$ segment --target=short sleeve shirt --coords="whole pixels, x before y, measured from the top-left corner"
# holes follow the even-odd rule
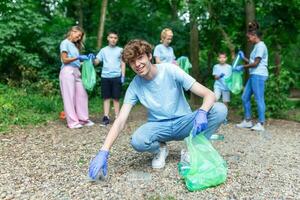
[[[102,48],[96,56],[99,61],[103,62],[103,66],[102,70],[101,77],[106,78],[113,78],[120,77],[121,75],[121,54],[123,50],[122,48],[115,46],[117,47],[113,47],[107,46],[103,48]]]
[[[162,64],[163,63],[172,63],[175,59],[176,58],[174,54],[173,48],[169,46],[168,47],[162,44],[160,44],[156,46],[154,50],[153,56],[155,57],[159,57],[159,58]]]
[[[262,41],[261,41],[256,44],[255,45],[250,55],[250,63],[253,63],[255,60],[255,58],[260,57],[261,59],[261,60],[257,66],[257,67],[249,69],[250,74],[252,74],[264,76],[268,76],[268,68],[267,70],[268,62],[268,51],[266,46],[264,42]]]
[[[225,83],[225,79],[230,77],[232,73],[232,69],[231,65],[226,64],[220,65],[222,64],[215,64],[213,68],[213,75],[216,76],[220,76],[223,72],[224,74],[225,75],[221,78],[217,80],[215,80],[214,87],[215,88],[216,88],[227,91],[229,90]]]
[[[60,53],[65,52],[67,53],[68,58],[74,58],[79,56],[79,51],[77,47],[76,47],[74,43],[67,39],[66,39],[62,41],[60,45]],[[78,60],[76,60],[70,63],[66,64],[65,64],[61,61],[62,62],[62,66],[61,67],[67,66],[78,67],[79,69],[80,65],[80,61]]]
[[[184,95],[184,90],[189,90],[195,82],[195,79],[193,78],[178,67],[174,67],[174,64],[168,63],[156,64],[158,71],[156,75],[152,80],[147,80],[140,76],[136,75],[130,84],[125,94],[124,103],[127,104],[135,105],[138,101],[147,108],[148,112],[148,121],[161,121],[169,119],[173,119],[178,117],[183,116],[192,112],[190,107]]]

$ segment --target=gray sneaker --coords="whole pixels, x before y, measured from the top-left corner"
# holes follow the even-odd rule
[[[260,123],[258,123],[252,127],[251,126],[251,130],[258,131],[265,131],[264,126]]]
[[[251,128],[253,126],[252,121],[248,121],[244,120],[240,123],[235,125],[237,126],[235,127],[242,128]]]
[[[155,155],[152,161],[152,168],[156,169],[160,169],[164,167],[165,165],[165,161],[168,155],[168,150],[166,145],[164,146],[159,148],[159,152]]]

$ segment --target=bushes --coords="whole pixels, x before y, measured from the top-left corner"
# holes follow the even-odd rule
[[[24,89],[12,89],[5,85],[0,84],[0,132],[5,132],[9,130],[9,126],[14,125],[21,125],[36,124],[49,121],[57,118],[58,114],[62,109],[62,102],[60,96],[44,96],[38,93]]]

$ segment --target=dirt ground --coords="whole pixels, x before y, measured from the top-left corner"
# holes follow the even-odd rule
[[[87,180],[87,171],[90,160],[100,148],[110,127],[99,127],[100,116],[95,116],[91,118],[96,122],[95,126],[74,130],[66,128],[65,122],[57,120],[38,127],[29,127],[23,130],[17,127],[10,133],[6,135],[0,135],[0,199],[113,199],[300,199],[300,138],[300,123],[280,120],[269,120],[266,126],[266,131],[261,133],[235,128],[236,118],[230,118],[229,124],[221,126],[218,132],[225,135],[225,140],[212,142],[214,146],[228,163],[228,177],[225,183],[217,187],[195,192],[189,192],[185,186],[177,171],[177,164],[180,158],[180,151],[184,146],[184,142],[168,142],[169,154],[165,168],[161,170],[152,170],[151,165],[152,155],[147,153],[136,153],[129,144],[131,133],[146,121],[146,111],[138,105],[133,111],[128,121],[127,126],[112,148],[109,160],[109,176],[105,182],[92,183]]]

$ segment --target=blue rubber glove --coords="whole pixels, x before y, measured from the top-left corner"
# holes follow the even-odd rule
[[[92,60],[94,60],[96,58],[94,54],[93,53],[89,53],[91,54],[88,54],[88,58]]]
[[[201,109],[199,109],[194,120],[194,125],[192,131],[192,136],[194,137],[206,129],[207,129],[208,125],[207,116],[207,112]]]
[[[219,79],[223,78],[225,75],[226,74],[222,73],[219,75]]]
[[[240,65],[236,66],[234,69],[233,67],[233,71],[239,72],[243,71],[244,67],[243,65]]]
[[[88,60],[90,58],[88,56],[84,55],[80,55],[76,58],[79,59],[81,61]]]
[[[99,174],[104,176],[104,178],[107,174],[107,164],[109,153],[109,152],[104,150],[100,150],[96,156],[91,162],[89,167],[89,171],[88,174],[91,179],[95,181],[98,178]]]
[[[125,80],[125,76],[121,76],[121,83],[124,84]]]
[[[245,58],[244,52],[240,50],[239,49],[238,54],[242,60],[243,59]]]

